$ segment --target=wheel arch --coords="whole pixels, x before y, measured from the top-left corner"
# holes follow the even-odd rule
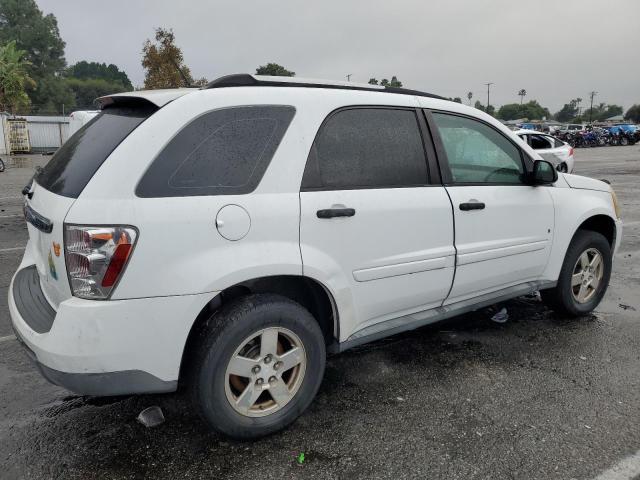
[[[336,302],[330,290],[320,282],[308,276],[296,275],[275,275],[249,279],[232,285],[217,293],[201,310],[194,321],[187,337],[182,355],[179,378],[181,384],[186,379],[195,346],[199,340],[199,334],[207,319],[225,304],[237,297],[252,293],[269,293],[281,295],[298,303],[308,309],[318,323],[323,333],[326,345],[330,346],[339,340],[339,317]]]
[[[581,230],[590,230],[602,234],[607,240],[612,249],[614,248],[616,241],[617,233],[615,220],[607,214],[597,214],[587,218],[581,223],[573,234],[572,241],[576,234]]]

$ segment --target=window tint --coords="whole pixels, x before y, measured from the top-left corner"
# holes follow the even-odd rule
[[[135,193],[141,197],[157,197],[238,194],[249,193],[257,187],[294,115],[295,109],[289,106],[250,106],[216,110],[198,117],[181,130],[167,145],[154,161],[139,183]]]
[[[552,144],[549,140],[549,138],[543,135],[530,135],[530,145],[534,150],[545,149],[553,148]]]
[[[419,127],[415,112],[410,110],[375,108],[359,108],[339,111],[328,118],[317,135],[309,156],[302,183],[302,189],[326,188],[328,189],[369,188],[421,185],[427,184],[427,165]]]
[[[93,176],[111,153],[136,127],[157,110],[153,105],[135,108],[122,107],[106,109],[79,130],[61,146],[48,163],[35,177],[36,182],[41,186],[54,193],[68,197],[77,198]]]
[[[484,123],[465,117],[440,113],[433,113],[433,117],[443,142],[454,183],[510,183],[517,184],[522,183],[524,170],[519,149],[500,133]]]

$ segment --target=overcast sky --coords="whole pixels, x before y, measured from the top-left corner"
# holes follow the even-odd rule
[[[351,81],[367,82],[370,77],[382,78],[397,75],[405,86],[451,97],[465,97],[468,90],[486,104],[486,82],[492,82],[491,103],[495,105],[519,101],[518,90],[524,88],[528,93],[526,99],[536,99],[554,111],[575,97],[587,99],[591,90],[599,92],[595,101],[620,104],[627,108],[633,103],[640,103],[640,6],[639,0],[617,0],[612,4],[598,0],[519,1],[515,0],[327,0],[316,2],[301,0],[248,0],[219,2],[212,0],[36,0],[42,10],[57,17],[62,37],[66,42],[66,57],[69,64],[81,60],[114,63],[128,74],[135,86],[143,84],[144,73],[140,63],[142,44],[160,26],[173,28],[177,41],[194,76],[212,78],[231,73],[254,73],[257,66],[270,62],[280,63],[300,76],[339,79],[352,74]]]

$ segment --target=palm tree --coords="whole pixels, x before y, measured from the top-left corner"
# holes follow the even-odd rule
[[[0,110],[12,110],[29,105],[30,101],[25,89],[28,86],[35,86],[35,81],[27,74],[27,67],[31,64],[25,58],[26,51],[16,49],[16,41],[12,41],[0,47]]]
[[[518,94],[521,98],[521,105],[522,105],[524,97],[528,94],[527,93],[525,89],[520,89],[522,90],[519,90]]]
[[[469,101],[469,105],[471,105],[471,101],[473,96],[473,92],[470,91],[467,93],[467,97]]]

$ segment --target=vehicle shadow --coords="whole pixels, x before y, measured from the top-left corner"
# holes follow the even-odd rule
[[[252,469],[268,467],[284,476],[305,476],[295,457],[302,451],[306,452],[307,463],[325,471],[327,477],[372,478],[377,467],[353,442],[365,435],[398,436],[408,428],[423,432],[435,432],[447,425],[438,441],[445,445],[456,428],[468,428],[470,422],[479,429],[496,422],[491,413],[470,412],[462,398],[489,402],[482,396],[499,397],[499,389],[506,389],[517,402],[527,403],[536,394],[524,387],[521,392],[517,385],[527,381],[524,371],[540,380],[535,370],[547,370],[567,361],[563,357],[569,344],[597,342],[600,322],[596,316],[571,320],[559,318],[535,299],[523,298],[504,303],[510,317],[505,324],[497,324],[490,320],[496,309],[485,309],[360,347],[329,358],[323,383],[316,399],[308,411],[286,431],[255,442],[235,442],[210,432],[192,408],[184,391],[175,394],[104,398],[66,396],[40,408],[14,429],[5,448],[7,466],[4,478],[177,478],[206,478],[205,472],[218,478],[235,478]],[[146,428],[135,420],[140,410],[158,404],[164,411],[166,422],[157,428]],[[555,381],[542,390],[548,396],[561,388]],[[560,382],[568,378],[556,368]],[[416,416],[426,409],[430,410],[430,416]],[[402,419],[411,419],[411,428]],[[433,434],[421,433],[428,440]],[[478,391],[478,384],[488,390]],[[581,349],[597,348],[583,345]]]

